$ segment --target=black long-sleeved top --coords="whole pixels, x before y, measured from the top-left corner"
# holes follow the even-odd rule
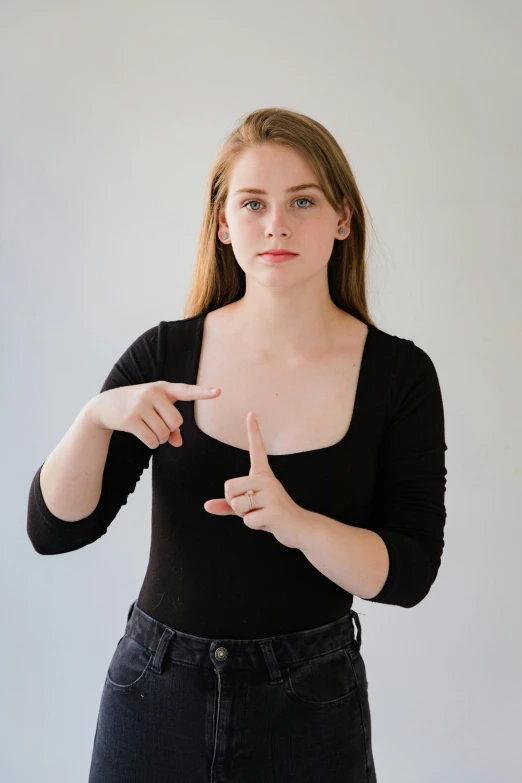
[[[247,527],[240,517],[223,517],[206,512],[203,506],[207,499],[221,497],[226,479],[249,475],[249,452],[220,441],[202,432],[195,424],[192,401],[175,402],[184,420],[181,429],[184,444],[176,449],[167,442],[151,450],[132,434],[116,430],[111,436],[99,503],[90,516],[73,523],[55,518],[44,502],[37,469],[29,491],[27,532],[34,549],[41,554],[60,554],[84,547],[103,536],[152,460],[151,546],[147,571],[138,598],[139,608],[174,629],[201,636],[239,639],[268,637],[323,625],[350,611],[354,597],[316,569],[299,549],[283,546],[272,534]],[[373,530],[385,541],[391,565],[385,585],[371,601],[411,608],[424,599],[436,577],[444,545],[446,475],[444,413],[437,373],[430,357],[412,341],[391,335],[369,324],[358,380],[351,425],[341,440],[329,447],[268,457],[272,471],[298,505],[347,524]],[[142,334],[122,353],[100,390],[160,380],[196,384],[205,314],[174,321],[162,321]]]

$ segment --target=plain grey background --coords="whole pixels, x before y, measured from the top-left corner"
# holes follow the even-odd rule
[[[139,334],[161,321],[180,318],[193,267],[208,172],[223,138],[248,111],[278,105],[307,114],[328,127],[344,149],[375,223],[377,236],[370,236],[369,289],[371,311],[380,329],[414,340],[435,361],[445,405],[447,450],[446,543],[439,575],[427,598],[412,610],[353,600],[363,625],[363,650],[368,672],[374,752],[379,783],[514,783],[521,780],[521,620],[522,266],[519,235],[522,209],[521,10],[517,2],[383,2],[264,3],[47,2],[3,0],[0,7],[1,125],[0,223],[2,350],[2,672],[0,778],[7,783],[86,781],[100,697],[108,663],[145,574],[150,538],[150,468],[103,538],[66,556],[38,556],[26,535],[27,498],[32,477],[88,400],[97,393],[115,360]]]

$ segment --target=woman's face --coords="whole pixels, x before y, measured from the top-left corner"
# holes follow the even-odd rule
[[[335,239],[347,239],[351,212],[349,207],[340,215],[334,210],[326,198],[313,171],[298,153],[286,147],[272,143],[248,149],[238,157],[232,170],[225,209],[219,213],[219,237],[224,244],[231,244],[236,260],[247,276],[252,276],[264,284],[284,287],[311,277],[325,269],[331,256]],[[298,254],[289,261],[273,265],[259,254],[269,249],[285,249]],[[306,184],[306,188],[291,192],[290,188]],[[338,233],[341,226],[347,229],[344,237]],[[221,239],[224,230],[229,233],[228,240]],[[265,191],[265,193],[254,192],[251,188]],[[248,192],[236,192],[248,188]]]

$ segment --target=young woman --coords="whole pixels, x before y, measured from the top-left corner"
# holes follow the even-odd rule
[[[430,357],[411,340],[382,332],[369,317],[366,298],[365,259],[366,227],[363,202],[347,159],[330,133],[314,119],[277,107],[251,113],[227,139],[211,173],[195,271],[183,319],[161,322],[138,337],[115,363],[100,391],[82,410],[70,430],[34,476],[29,499],[28,533],[35,549],[42,554],[64,553],[88,545],[103,536],[153,457],[152,544],[147,572],[107,671],[94,740],[89,783],[207,783],[287,783],[291,780],[366,783],[376,782],[366,668],[361,653],[361,625],[352,598],[411,608],[423,600],[437,576],[444,544],[446,467],[443,402],[436,372]]]

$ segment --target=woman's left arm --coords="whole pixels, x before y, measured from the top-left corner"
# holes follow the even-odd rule
[[[310,562],[330,579],[351,593],[363,599],[410,608],[416,605],[426,597],[438,573],[444,544],[446,474],[445,457],[446,450],[443,402],[437,374],[431,358],[410,340],[396,373],[390,406],[390,415],[381,446],[374,495],[366,528],[354,527],[312,512],[306,512],[310,524],[304,525],[300,548]]]

